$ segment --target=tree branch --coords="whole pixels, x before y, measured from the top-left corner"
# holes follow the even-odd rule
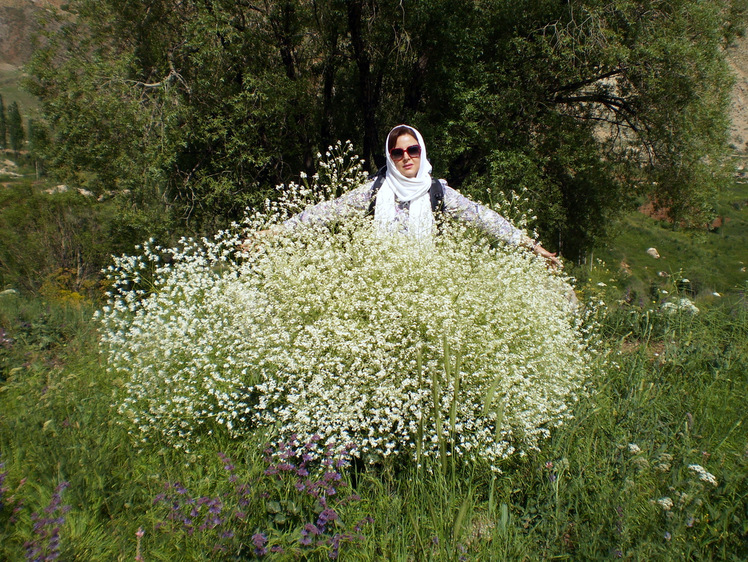
[[[191,93],[191,89],[184,79],[176,70],[173,63],[172,53],[169,53],[168,60],[170,71],[168,75],[158,82],[151,83],[147,83],[139,81],[132,81],[128,80],[126,81],[138,86],[149,89],[154,89],[170,85],[177,79],[184,87],[189,95]]]
[[[587,79],[561,86],[551,91],[553,94],[567,91],[573,91],[583,87],[588,86],[602,80],[618,75],[623,75],[626,69],[619,67],[597,76]]]

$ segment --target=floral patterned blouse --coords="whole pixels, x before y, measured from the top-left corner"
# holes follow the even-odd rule
[[[518,245],[527,238],[526,234],[493,210],[472,201],[447,185],[446,180],[440,180],[444,188],[444,213],[448,216],[471,224],[481,229],[488,234],[513,245]],[[310,207],[286,221],[286,225],[292,227],[300,223],[325,223],[333,219],[367,212],[371,202],[373,181],[346,193],[337,199],[325,201]],[[402,225],[402,230],[407,231],[409,209],[410,203],[396,200],[396,221]]]

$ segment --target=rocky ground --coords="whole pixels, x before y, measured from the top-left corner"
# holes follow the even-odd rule
[[[728,59],[735,74],[736,81],[733,93],[731,107],[731,119],[732,123],[731,132],[732,143],[737,150],[743,153],[748,152],[748,37],[743,37],[729,50]]]

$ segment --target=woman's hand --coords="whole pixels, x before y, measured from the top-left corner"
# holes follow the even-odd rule
[[[546,260],[549,267],[554,270],[559,270],[563,269],[563,264],[561,260],[557,257],[557,253],[552,253],[545,249],[539,244],[538,244],[533,247],[533,251],[538,255]]]
[[[560,258],[558,258],[556,253],[552,253],[544,248],[532,238],[526,237],[521,244],[530,249],[539,256],[545,259],[549,268],[553,270],[559,270],[563,269],[563,264]]]
[[[279,233],[281,229],[277,226],[271,226],[270,228],[253,232],[238,245],[240,249],[245,252],[250,252],[258,250],[262,244],[264,240]]]

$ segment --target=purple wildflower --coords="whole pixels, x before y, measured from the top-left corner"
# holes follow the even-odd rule
[[[320,530],[313,524],[309,523],[304,526],[302,533],[306,532],[316,536],[316,535],[320,534]]]
[[[219,452],[218,455],[221,459],[224,465],[224,470],[231,472],[235,469],[235,467],[232,463],[229,457],[223,453]]]
[[[330,508],[325,508],[319,515],[317,522],[317,526],[322,529],[328,522],[338,520],[339,517],[336,511]]]
[[[33,528],[35,539],[24,544],[27,560],[40,561],[50,561],[59,558],[60,534],[60,528],[64,521],[63,515],[70,510],[70,506],[63,506],[61,496],[63,490],[70,485],[66,482],[62,482],[56,488],[48,506],[44,510],[45,516],[36,513],[32,513]]]
[[[360,532],[363,526],[369,524],[373,524],[374,520],[372,516],[368,516],[358,522],[354,528],[355,533],[356,532]],[[438,542],[437,536],[433,538],[437,540],[437,544]]]
[[[252,541],[255,547],[254,551],[255,555],[260,556],[264,556],[267,552],[266,543],[267,545],[267,538],[265,534],[261,533],[257,533],[252,536]]]

